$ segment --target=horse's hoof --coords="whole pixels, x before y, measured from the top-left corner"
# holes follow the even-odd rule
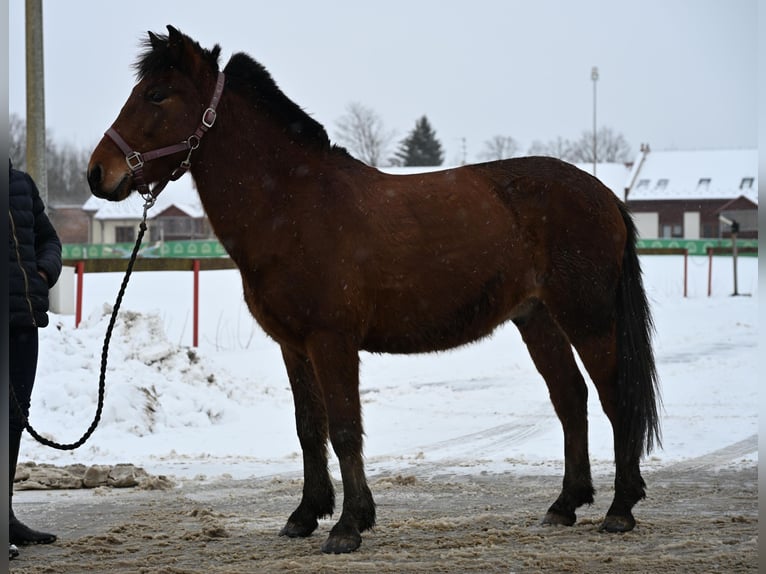
[[[310,536],[317,527],[318,523],[306,526],[290,521],[279,531],[279,536],[285,536],[292,538],[306,537]]]
[[[576,521],[576,516],[573,512],[571,515],[565,515],[552,511],[548,511],[542,521],[542,525],[547,526],[573,526]]]
[[[599,531],[613,533],[618,533],[631,531],[635,526],[636,522],[633,516],[629,516],[607,515],[604,521],[599,528]]]
[[[335,534],[331,533],[327,540],[323,544],[321,547],[321,551],[326,554],[340,554],[353,552],[358,549],[361,544],[361,537],[359,533]]]

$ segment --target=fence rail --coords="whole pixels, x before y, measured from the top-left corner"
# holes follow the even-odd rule
[[[134,271],[192,271],[196,261],[199,266],[200,270],[211,270],[232,269],[236,268],[236,264],[229,258],[202,258],[198,259],[184,258],[138,258],[134,261]],[[73,266],[82,265],[83,272],[93,273],[108,272],[124,272],[127,267],[127,258],[105,258],[103,259],[64,259],[64,265]]]
[[[193,271],[193,346],[198,347],[199,331],[199,271],[204,270],[220,270],[237,268],[235,264],[230,258],[210,258],[200,259],[178,258],[139,258],[134,261],[133,271]],[[77,279],[75,301],[75,327],[79,326],[82,318],[84,273],[126,272],[127,266],[127,260],[122,258],[117,259],[91,259],[81,260],[63,259],[64,266],[74,266]]]

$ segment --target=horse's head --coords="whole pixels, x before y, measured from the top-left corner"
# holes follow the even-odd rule
[[[188,169],[191,153],[199,146],[201,137],[215,120],[215,106],[223,86],[223,77],[218,71],[219,45],[209,51],[202,49],[199,44],[168,25],[168,36],[160,36],[149,32],[145,50],[136,64],[138,81],[113,124],[94,150],[89,162],[87,177],[92,194],[115,202],[124,199],[135,189],[147,194],[147,184],[158,182],[157,190],[163,188],[169,179],[176,179]]]

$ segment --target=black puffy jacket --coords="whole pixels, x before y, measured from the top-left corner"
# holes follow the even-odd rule
[[[57,281],[61,272],[62,264],[60,239],[45,212],[43,203],[36,185],[28,174],[14,169],[10,165],[9,202],[9,312],[10,326],[28,326],[45,327],[48,323],[48,291]],[[47,284],[40,272],[44,271],[48,279]]]

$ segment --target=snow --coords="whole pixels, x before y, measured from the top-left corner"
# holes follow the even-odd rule
[[[634,170],[629,178],[634,182],[629,194],[630,201],[649,200],[697,200],[745,197],[754,203],[758,204],[758,149],[731,149],[729,150],[672,150],[652,151],[646,154],[643,162],[640,157],[636,160]],[[752,178],[751,186],[741,187],[744,178]],[[710,180],[708,185],[699,185],[702,178]],[[664,186],[657,184],[664,179]]]
[[[191,348],[192,273],[183,272],[135,272],[131,278],[109,347],[104,413],[97,430],[84,446],[72,452],[43,447],[25,433],[21,459],[60,465],[135,463],[150,472],[186,479],[227,475],[237,478],[301,473],[301,455],[295,432],[292,398],[277,344],[267,338],[246,312],[237,271],[203,271],[200,280],[200,346]],[[366,435],[365,450],[368,473],[413,473],[426,474],[502,472],[560,475],[563,471],[563,436],[541,378],[537,373],[514,326],[509,323],[488,339],[447,353],[407,356],[361,354],[361,387]],[[733,455],[715,458],[721,467],[757,464],[757,259],[739,258],[739,292],[750,296],[732,297],[731,259],[715,258],[712,297],[707,297],[707,258],[690,258],[689,298],[683,298],[683,259],[673,256],[643,256],[645,280],[656,323],[656,356],[662,387],[664,449],[653,452],[644,463],[644,469],[658,469],[692,461],[745,441]],[[40,359],[30,418],[35,429],[60,442],[75,442],[89,425],[95,411],[102,347],[111,309],[122,274],[86,274],[84,281],[84,319],[77,329],[72,316],[52,315],[50,327],[40,330]],[[590,452],[595,474],[613,474],[611,429],[589,381]],[[331,471],[338,477],[337,462],[331,458]]]

